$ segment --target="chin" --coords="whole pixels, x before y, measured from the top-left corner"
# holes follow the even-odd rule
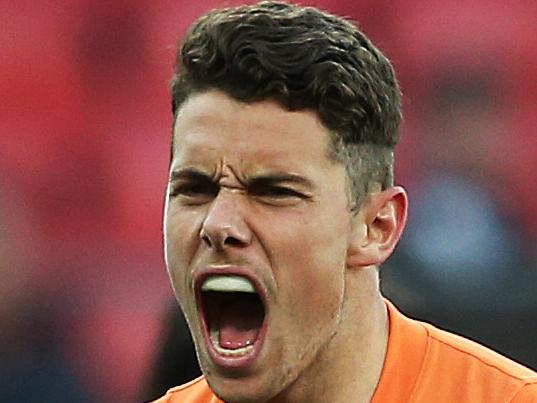
[[[208,377],[208,381],[211,388],[218,397],[225,402],[240,403],[262,403],[271,401],[275,396],[275,392],[277,389],[274,384],[267,384],[263,383],[259,380],[239,378],[229,378],[223,379],[219,377],[212,380]]]

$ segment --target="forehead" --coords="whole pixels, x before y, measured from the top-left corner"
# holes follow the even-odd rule
[[[174,127],[174,153],[173,164],[195,163],[213,157],[222,157],[231,162],[252,163],[278,165],[285,164],[297,166],[314,163],[320,166],[334,165],[329,156],[329,133],[313,111],[289,111],[270,101],[247,103],[237,101],[218,91],[209,91],[191,96],[179,110]]]

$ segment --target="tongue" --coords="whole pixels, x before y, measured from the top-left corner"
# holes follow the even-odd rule
[[[258,301],[249,301],[245,304],[245,299],[241,299],[225,304],[221,312],[220,320],[219,343],[221,347],[228,349],[236,349],[250,345],[255,342],[263,321],[264,315],[262,304]]]

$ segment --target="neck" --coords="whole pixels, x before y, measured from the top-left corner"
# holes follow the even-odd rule
[[[370,402],[381,375],[387,348],[389,328],[387,309],[379,289],[378,273],[375,268],[362,268],[347,275],[345,301],[342,309],[340,325],[332,339],[319,354],[314,362],[294,383],[284,394],[276,397],[274,403],[315,402]]]

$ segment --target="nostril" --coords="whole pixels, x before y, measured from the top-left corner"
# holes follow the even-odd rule
[[[209,248],[221,249],[227,247],[240,247],[247,246],[251,240],[251,235],[249,231],[246,227],[241,230],[231,225],[219,226],[210,226],[204,225],[199,234],[201,241]]]
[[[244,244],[242,241],[234,237],[227,237],[224,241],[224,245],[231,246],[240,246]]]
[[[209,236],[208,236],[206,232],[202,229],[202,231],[200,233],[200,237],[202,241],[206,243],[207,246],[212,247],[212,243]]]

